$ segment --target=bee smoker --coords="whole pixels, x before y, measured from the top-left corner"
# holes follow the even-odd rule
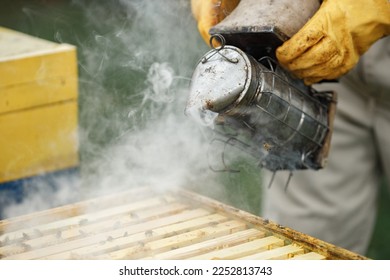
[[[186,108],[186,113],[199,119],[204,123],[210,122],[218,134],[224,136],[227,140],[258,159],[259,165],[272,171],[282,170],[319,169],[325,166],[330,143],[333,119],[335,111],[336,95],[332,92],[318,92],[290,74],[279,66],[275,57],[276,48],[298,31],[317,10],[320,4],[319,0],[241,0],[236,9],[221,22],[210,30],[211,37],[210,44],[213,48],[203,56],[196,67],[191,80],[190,94]],[[220,44],[216,48],[214,40],[218,40]]]

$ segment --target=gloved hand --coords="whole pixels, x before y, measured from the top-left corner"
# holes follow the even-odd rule
[[[318,11],[296,34],[277,49],[276,55],[281,65],[292,72],[298,77],[303,79],[306,84],[309,85],[324,79],[335,79],[346,73],[356,65],[361,55],[368,50],[371,45],[380,38],[390,34],[390,1],[386,0],[324,0]]]
[[[191,6],[192,12],[198,24],[198,29],[205,42],[209,45],[210,36],[209,32],[210,28],[222,21],[225,17],[231,13],[241,0],[191,0]]]

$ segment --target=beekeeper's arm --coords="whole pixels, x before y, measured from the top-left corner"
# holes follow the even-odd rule
[[[390,0],[324,0],[320,8],[310,20],[291,38],[278,48],[276,54],[279,61],[283,66],[292,72],[298,77],[303,79],[307,85],[326,79],[331,80],[339,77],[346,73],[356,65],[361,55],[375,42],[381,38],[390,34]]]

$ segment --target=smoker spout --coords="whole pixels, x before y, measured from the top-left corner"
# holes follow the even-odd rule
[[[194,72],[192,77],[189,97],[186,108],[186,112],[197,112],[202,115],[207,111],[224,114],[242,99],[243,94],[248,88],[248,78],[251,74],[250,62],[247,56],[240,50],[231,46],[224,46],[224,48],[212,50],[205,55],[199,63]]]

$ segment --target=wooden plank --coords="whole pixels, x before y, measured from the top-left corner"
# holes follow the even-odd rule
[[[62,44],[57,47],[55,51],[43,53],[32,53],[30,56],[26,55],[23,57],[7,57],[5,60],[4,57],[0,57],[0,87],[5,87],[14,86],[35,81],[39,82],[50,77],[66,77],[68,76],[77,77],[77,65],[76,48],[70,45]]]
[[[30,227],[68,218],[92,211],[96,209],[103,209],[111,207],[114,205],[119,205],[131,202],[137,199],[141,199],[144,197],[152,195],[153,191],[147,187],[139,187],[127,191],[123,191],[112,194],[98,196],[82,201],[36,212],[4,220],[0,220],[0,234],[2,235],[6,232],[10,232],[18,230],[24,230]]]
[[[269,236],[267,237],[258,239],[234,246],[230,246],[222,249],[213,251],[205,254],[201,254],[189,259],[196,260],[194,259],[201,260],[216,260],[214,259],[226,260],[235,259],[261,252],[266,250],[270,250],[271,248],[280,247],[284,245],[284,240],[277,238],[273,236]]]
[[[73,226],[75,227],[62,231],[51,231],[49,235],[38,237],[28,240],[30,238],[23,238],[18,242],[14,242],[7,246],[0,247],[0,254],[4,256],[21,253],[26,251],[30,251],[39,248],[47,247],[53,245],[67,242],[67,241],[88,236],[93,236],[97,232],[101,233],[118,228],[116,225],[118,221],[111,219],[90,225],[86,225],[78,224]],[[153,211],[149,212],[149,217],[142,212],[143,216],[137,215],[135,218],[131,215],[122,216],[122,220],[118,220],[123,226],[127,226],[154,218],[172,214],[178,211],[182,211],[184,209],[181,204],[174,203],[158,207],[160,208],[153,208]],[[99,230],[95,232],[90,232],[91,226],[99,227]],[[79,221],[83,221],[77,217],[76,217]],[[127,224],[125,220],[129,221]]]
[[[118,212],[114,211],[106,211],[111,216],[104,216],[104,218],[98,218],[94,215],[87,215],[86,222],[82,224],[83,219],[76,225],[61,232],[61,238],[67,240],[76,238],[82,235],[92,235],[98,232],[104,232],[119,228],[120,227],[125,227],[155,218],[156,216],[161,217],[165,215],[169,215],[175,212],[183,210],[182,204],[176,202],[172,199],[172,203],[164,204],[168,202],[164,201],[163,203],[160,197],[158,198],[153,198],[149,200],[144,200],[133,204],[126,211],[126,206],[119,207]],[[178,204],[180,208],[177,208]]]
[[[197,258],[198,255],[202,255],[201,256],[207,252],[218,250],[222,248],[236,246],[234,245],[245,243],[255,239],[264,237],[265,233],[256,229],[252,228],[216,238],[187,246],[172,250],[149,257],[143,259],[158,259],[162,260],[167,259],[208,259],[206,258]]]
[[[240,221],[231,220],[214,226],[210,226],[170,237],[145,243],[140,245],[120,250],[106,254],[103,258],[109,257],[111,259],[136,259],[175,249],[181,247],[186,246],[214,238],[230,234],[242,230],[246,229],[247,225]]]
[[[160,240],[153,241],[148,244],[151,250],[151,251],[158,252],[162,250],[175,248],[187,245],[217,237],[218,236],[222,236],[226,234],[230,234],[240,230],[243,230],[247,228],[247,226],[244,222],[240,221],[233,220],[229,221],[189,232],[177,235],[167,238]]]
[[[149,223],[150,227],[145,231],[139,232],[135,234],[125,236],[102,243],[80,248],[73,251],[49,256],[45,259],[69,259],[73,256],[77,255],[84,259],[89,257],[95,258],[94,256],[101,254],[105,254],[115,250],[118,250],[137,245],[137,243],[155,240],[164,238],[175,235],[208,225],[210,224],[222,222],[228,220],[225,216],[218,214],[214,214],[203,216],[206,212],[199,212],[200,217],[195,217],[186,221],[175,223],[162,227],[155,228],[153,224]],[[139,228],[144,226],[142,225],[136,225]]]
[[[28,177],[47,172],[65,169],[77,166],[79,162],[78,147],[78,105],[77,100],[68,100],[46,106],[32,109],[20,111],[16,113],[0,114],[0,129],[1,133],[0,142],[1,155],[0,160],[0,183]]]
[[[288,259],[298,254],[303,254],[305,250],[301,247],[293,244],[287,246],[276,248],[271,250],[258,253],[246,256],[238,259],[243,260],[271,260]]]
[[[19,32],[6,28],[0,27],[0,88],[3,87],[27,83],[33,81],[41,81],[45,78],[59,76],[77,76],[76,47],[68,44],[59,44]]]
[[[145,215],[138,215],[134,218],[133,215],[126,215],[109,217],[111,219],[106,219],[100,222],[89,224],[80,223],[63,228],[59,227],[55,230],[47,231],[42,237],[22,238],[18,239],[18,242],[13,242],[6,246],[2,246],[0,249],[0,254],[5,255],[18,254],[27,251],[50,246],[55,244],[64,243],[68,241],[93,235],[97,232],[101,233],[110,231],[122,227],[127,227],[131,225],[147,221],[156,217],[157,214],[160,217],[164,215],[169,215],[177,211],[176,204],[167,204],[169,205],[161,206],[158,208],[154,208],[153,212],[149,212],[149,216]],[[83,220],[77,217],[78,222]]]
[[[172,209],[173,213],[182,210],[180,213],[150,221],[141,225],[124,227],[112,231],[107,234],[106,232],[84,237],[66,242],[32,250],[24,252],[20,254],[10,255],[2,259],[33,259],[44,258],[48,256],[60,253],[95,244],[122,237],[134,233],[144,231],[153,224],[156,227],[163,225],[165,225],[187,219],[199,211],[206,212],[208,211],[201,209],[197,209],[189,211],[184,211],[187,207],[187,205],[177,205],[176,209]]]
[[[263,218],[215,200],[187,190],[181,189],[176,193],[194,205],[203,205],[203,207],[207,207],[224,213],[230,216],[241,220],[253,225],[253,226],[265,231],[269,234],[298,244],[303,247],[308,251],[313,251],[325,256],[329,259],[351,259],[349,260],[367,259],[366,257],[347,250],[305,234]]]
[[[29,229],[22,229],[8,233],[3,234],[0,239],[0,243],[8,239],[8,243],[26,241],[26,239],[32,239],[55,233],[56,236],[61,231],[61,238],[67,239],[73,236],[68,232],[78,231],[82,228],[83,232],[90,233],[94,231],[101,223],[107,223],[107,219],[111,226],[119,221],[114,218],[124,216],[129,217],[132,212],[156,206],[162,206],[168,201],[172,201],[174,200],[172,196],[166,196],[164,197],[160,197],[143,200],[106,209],[92,213],[88,213],[73,217],[35,226]],[[100,223],[96,223],[99,221],[104,221]],[[29,245],[33,246],[35,245],[31,244]]]
[[[77,76],[58,76],[56,77],[50,77],[40,81],[35,81],[17,85],[0,88],[0,114],[9,113],[29,109],[36,107],[48,106],[60,102],[68,100],[78,100],[78,83]]]
[[[16,228],[13,232],[19,235],[18,239],[0,243],[0,258],[9,259],[160,259],[288,259],[317,259],[332,258],[330,254],[321,254],[329,248],[313,251],[308,246],[303,246],[301,242],[295,242],[295,238],[300,240],[301,236],[283,236],[283,232],[296,232],[245,212],[225,204],[216,202],[217,206],[202,201],[197,193],[188,198],[179,191],[179,195],[166,196],[150,191],[146,188],[141,193],[142,200],[125,198],[118,193],[118,198],[129,202],[113,206],[112,202],[116,201],[114,197],[105,208],[94,211],[99,204],[100,198],[96,199],[88,208],[89,213],[71,216],[61,221],[52,221],[34,227]],[[25,218],[15,220],[20,224]],[[50,211],[41,217],[50,216]],[[130,212],[128,206],[134,207]],[[63,227],[58,236],[58,230]],[[5,241],[3,235],[0,240]],[[276,225],[278,230],[273,231]],[[51,227],[45,228],[51,223]],[[293,244],[287,246],[283,244]]]
[[[41,51],[54,49],[59,45],[56,43],[30,35],[14,30],[4,27],[0,27],[0,58],[5,60],[5,59],[10,57],[13,59],[18,56],[34,53]]]
[[[305,254],[299,255],[297,255],[291,258],[291,260],[322,260],[326,259],[326,257],[317,253],[313,252],[310,252]]]

